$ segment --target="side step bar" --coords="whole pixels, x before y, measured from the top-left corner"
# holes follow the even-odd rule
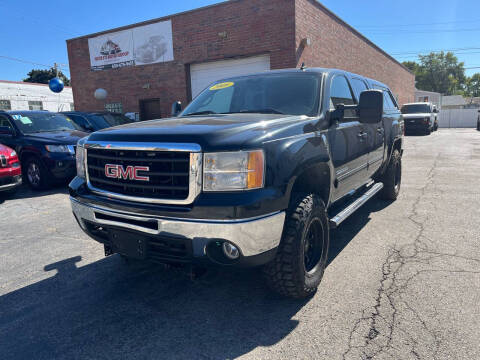
[[[345,208],[335,216],[330,219],[330,228],[337,228],[340,224],[357,210],[369,200],[383,188],[383,183],[376,183],[367,191],[361,196],[352,203]]]

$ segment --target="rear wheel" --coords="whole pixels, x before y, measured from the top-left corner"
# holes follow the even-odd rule
[[[275,259],[264,267],[264,277],[270,288],[284,296],[301,299],[312,296],[315,292],[323,276],[327,261],[329,241],[329,234],[328,219],[323,201],[315,194],[308,195],[298,195],[288,211],[282,238]]]
[[[396,200],[400,191],[402,170],[401,163],[401,156],[399,151],[396,148],[393,152],[388,166],[380,181],[383,182],[384,186],[380,194],[380,197],[385,200]]]
[[[47,177],[47,171],[43,164],[42,164],[40,160],[34,157],[30,157],[25,163],[24,172],[25,170],[25,178],[28,184],[32,189],[37,190],[41,190],[47,187],[46,183]]]

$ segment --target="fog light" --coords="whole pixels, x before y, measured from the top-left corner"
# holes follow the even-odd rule
[[[240,254],[239,251],[239,249],[230,243],[226,242],[225,241],[222,245],[222,248],[224,253],[228,258],[233,260],[238,258]]]

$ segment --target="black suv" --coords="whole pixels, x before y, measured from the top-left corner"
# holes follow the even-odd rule
[[[134,122],[129,118],[121,114],[108,112],[89,112],[71,111],[69,112],[62,112],[77,124],[83,131],[88,132],[92,132],[107,128],[126,124]]]
[[[15,149],[21,161],[24,178],[33,189],[42,189],[58,182],[69,180],[75,176],[75,150],[77,141],[88,134],[81,131],[69,118],[62,114],[45,111],[12,111],[6,112],[0,111],[0,143]]]
[[[274,71],[226,79],[210,85],[178,115],[179,102],[172,107],[178,117],[122,126],[96,132],[77,143],[77,176],[69,185],[73,211],[82,229],[94,239],[104,244],[106,254],[119,253],[126,257],[170,263],[210,263],[227,266],[262,266],[268,285],[282,294],[297,298],[312,295],[321,281],[327,260],[331,229],[338,226],[378,192],[383,199],[395,200],[400,192],[403,120],[394,97],[386,84],[336,69],[292,69]]]

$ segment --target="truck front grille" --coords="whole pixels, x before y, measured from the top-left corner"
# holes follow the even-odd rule
[[[190,152],[170,151],[124,150],[101,148],[87,148],[86,154],[88,177],[91,186],[102,191],[128,196],[154,199],[183,200],[188,198],[189,194]],[[109,172],[106,167],[115,167],[115,169]],[[134,171],[138,166],[143,169]]]

